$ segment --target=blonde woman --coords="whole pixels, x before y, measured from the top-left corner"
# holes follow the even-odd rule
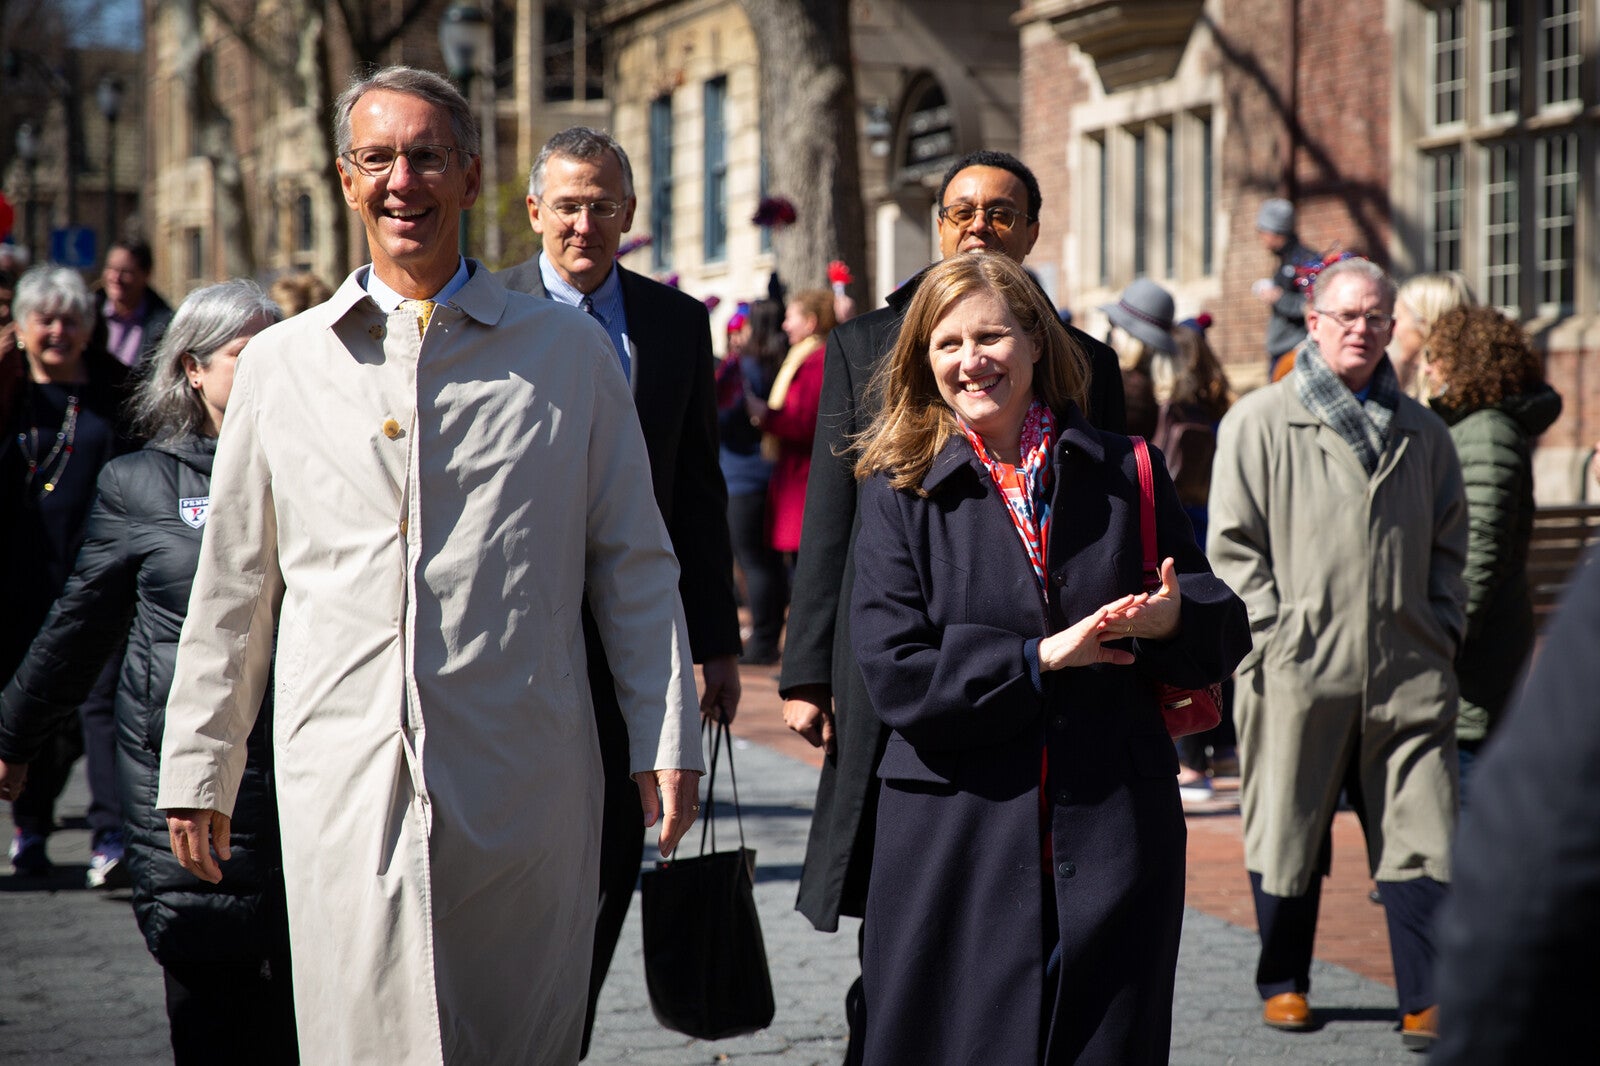
[[[1208,568],[1159,459],[1154,474],[1161,586],[1143,593],[1139,483],[1128,438],[1094,429],[1081,414],[1087,363],[1045,298],[1016,263],[1000,255],[976,252],[946,259],[925,274],[876,381],[883,405],[864,436],[856,473],[861,485],[850,636],[873,707],[889,732],[880,763],[875,839],[864,926],[865,1061],[879,1066],[959,1064],[1167,1063],[1184,881],[1184,821],[1175,782],[1177,763],[1155,700],[1153,680],[1195,686],[1227,676],[1250,646],[1244,606]]]
[[[791,347],[775,375],[767,400],[752,395],[745,398],[752,423],[764,432],[763,453],[776,462],[769,487],[768,535],[771,548],[788,555],[798,551],[822,383],[826,337],[835,326],[833,294],[821,289],[802,290],[789,299],[782,325]]]
[[[1422,403],[1427,403],[1432,391],[1423,368],[1428,359],[1426,351],[1428,334],[1439,317],[1455,307],[1475,304],[1476,300],[1466,279],[1460,272],[1450,272],[1415,275],[1401,285],[1397,294],[1392,338],[1388,353],[1403,392]]]

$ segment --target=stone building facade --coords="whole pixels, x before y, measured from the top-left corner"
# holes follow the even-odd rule
[[[737,0],[618,0],[605,4],[599,17],[607,40],[607,89],[614,133],[631,154],[639,200],[633,232],[652,239],[624,260],[632,269],[676,278],[685,291],[720,298],[715,319],[723,322],[737,301],[764,295],[773,263],[766,234],[750,221],[762,196],[806,176],[769,174],[762,165],[763,122],[759,102],[760,59],[753,32]],[[869,228],[869,290],[875,303],[937,255],[934,213],[938,181],[950,161],[975,148],[1018,149],[1018,35],[1010,20],[1015,3],[935,0],[859,0],[851,5],[852,47],[856,67],[862,186]],[[823,286],[827,279],[816,278],[790,284]]]

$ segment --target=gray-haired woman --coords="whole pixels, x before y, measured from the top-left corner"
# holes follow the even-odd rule
[[[96,667],[125,635],[128,641],[116,698],[118,786],[123,800],[135,914],[150,949],[164,969],[173,1048],[177,1063],[214,1061],[224,1046],[230,1061],[293,1063],[296,1049],[277,817],[273,798],[269,712],[259,717],[233,818],[231,853],[221,885],[202,884],[183,871],[170,853],[165,818],[154,807],[166,700],[209,503],[212,459],[231,389],[234,363],[252,336],[282,317],[279,310],[252,281],[231,281],[197,291],[178,309],[133,402],[135,428],[152,443],[105,466],[75,571],[0,702],[0,797],[16,794],[26,779],[32,745],[76,704]]]
[[[94,310],[90,291],[77,271],[47,263],[29,270],[18,280],[12,302],[21,357],[0,388],[0,588],[5,588],[5,610],[0,612],[0,686],[10,680],[71,572],[94,497],[100,469],[124,447],[116,428],[124,367],[89,346]],[[121,822],[113,771],[112,674],[109,668],[81,701],[81,723],[63,715],[59,728],[40,740],[34,787],[12,807],[15,832],[7,852],[16,873],[43,877],[52,871],[45,844],[54,827],[55,803],[79,754],[86,753],[91,800],[87,814],[93,851],[89,877],[90,887],[114,886],[122,856]],[[13,754],[0,731],[0,759]]]

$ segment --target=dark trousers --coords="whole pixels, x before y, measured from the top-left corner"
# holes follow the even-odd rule
[[[222,1062],[264,1066],[298,1063],[297,1038],[289,963],[286,958],[277,963],[254,967],[213,965],[177,965],[164,968],[166,999],[175,1066],[202,1066]]]
[[[23,831],[47,835],[55,829],[55,805],[68,780],[72,766],[80,754],[84,756],[90,794],[87,821],[94,846],[110,831],[121,831],[122,815],[115,774],[115,747],[114,698],[122,661],[121,648],[105,664],[92,690],[80,708],[78,719],[66,721],[30,764],[27,784],[21,796],[13,803],[13,822]]]
[[[844,1066],[863,1066],[865,1058],[865,1036],[867,1020],[867,1010],[862,977],[859,972],[846,993],[845,1003],[848,1037]],[[864,959],[864,936],[865,922],[858,927],[858,963]]]
[[[639,876],[645,836],[639,790],[629,774],[629,753],[626,728],[611,687],[602,692],[596,687],[594,703],[598,735],[605,778],[600,855],[599,902],[594,941],[585,1024],[580,1058],[587,1055],[598,1001]],[[613,685],[608,673],[603,683]],[[591,685],[596,684],[591,671]]]
[[[776,653],[784,622],[784,613],[788,604],[789,584],[781,555],[771,547],[766,535],[767,495],[763,493],[730,495],[728,503],[728,518],[733,551],[745,579],[747,598],[752,620],[752,635],[746,650],[753,654]]]
[[[1331,825],[1325,829],[1316,875],[1307,893],[1289,898],[1264,893],[1261,874],[1250,870],[1249,875],[1262,947],[1255,979],[1262,999],[1287,992],[1308,993],[1322,882],[1331,868]],[[1432,918],[1445,893],[1445,885],[1426,877],[1403,882],[1377,881],[1377,887],[1384,906],[1401,1013],[1416,1013],[1436,1003],[1432,978],[1435,954],[1432,933]],[[1359,766],[1352,755],[1344,781],[1345,794],[1366,832],[1366,817],[1360,791]]]

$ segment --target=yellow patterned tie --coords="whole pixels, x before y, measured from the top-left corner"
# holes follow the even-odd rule
[[[436,305],[433,300],[404,300],[401,306],[411,311],[416,315],[418,327],[419,338],[425,335],[426,330]]]

